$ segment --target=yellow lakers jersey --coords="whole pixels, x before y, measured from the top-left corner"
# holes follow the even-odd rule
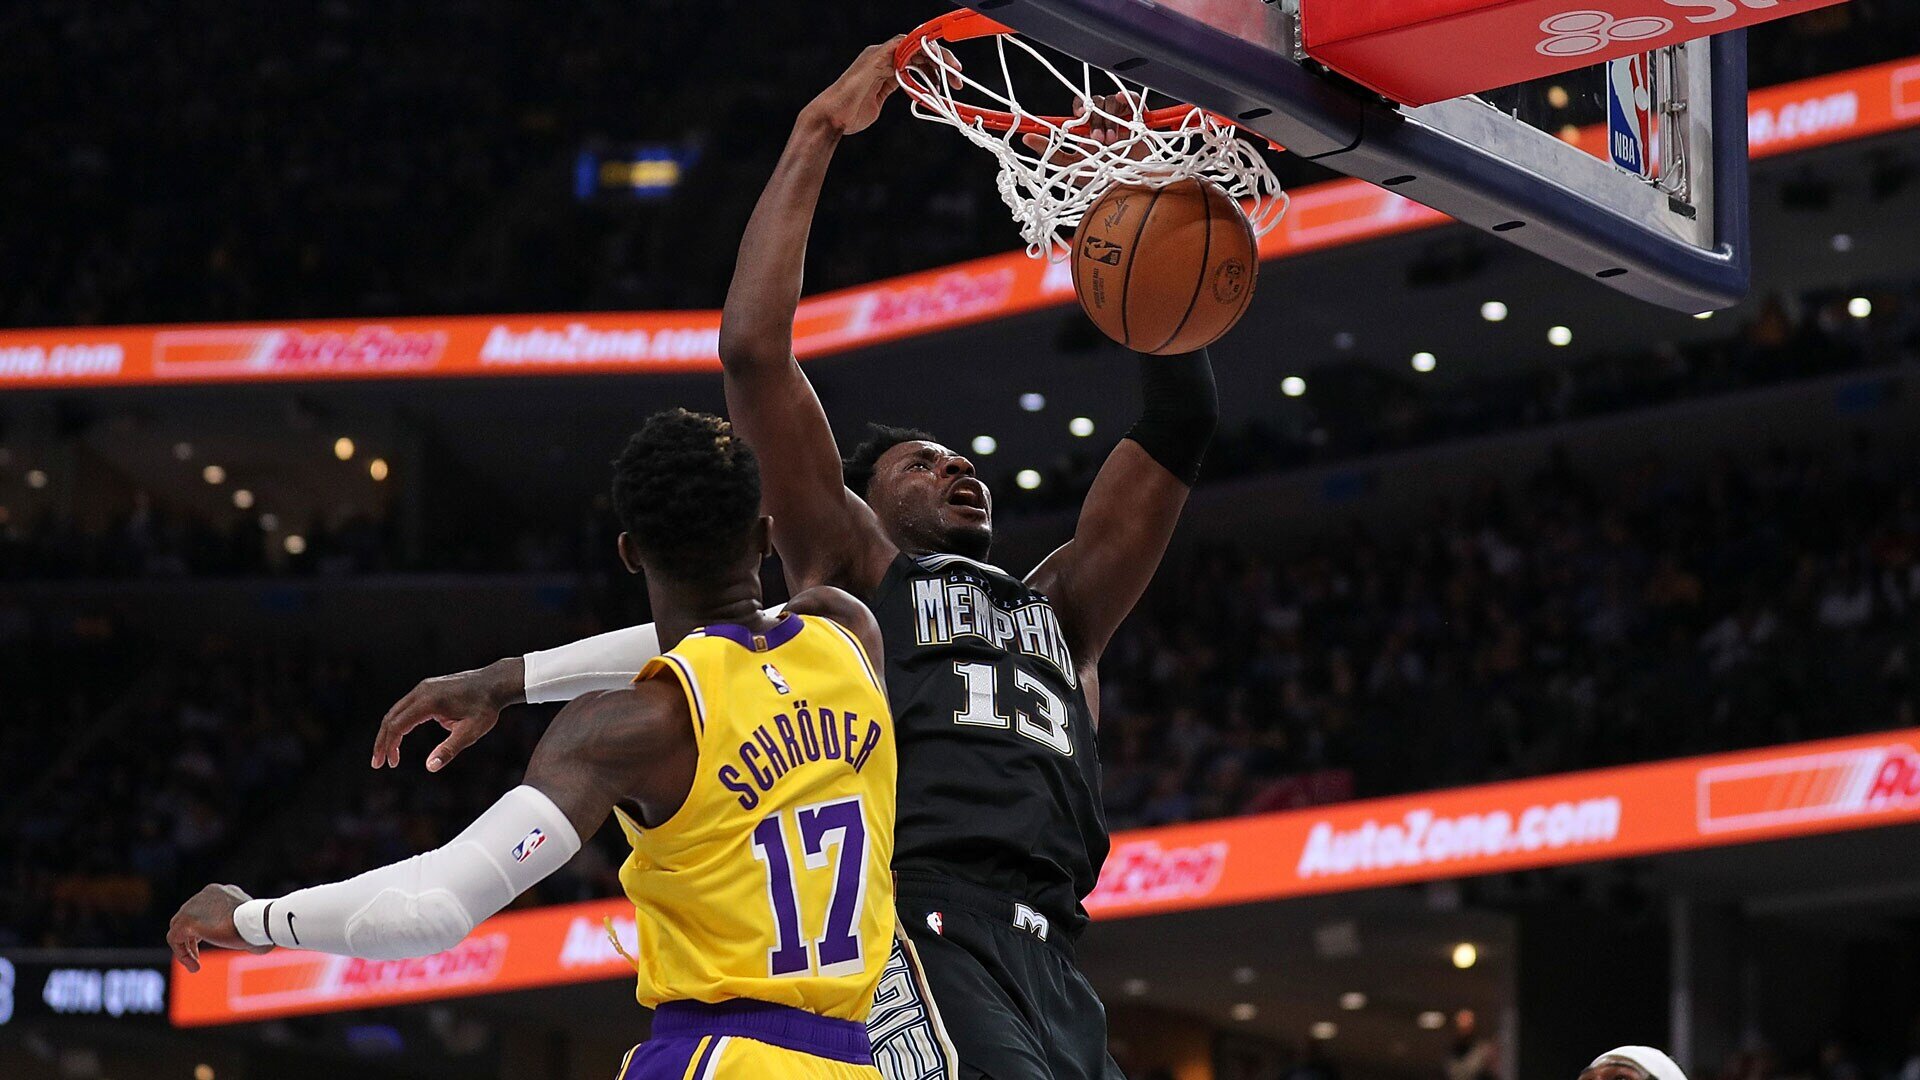
[[[762,635],[735,624],[718,624],[693,633],[644,668],[637,679],[674,677],[687,696],[698,743],[698,769],[684,805],[663,825],[644,829],[624,813],[618,815],[633,850],[619,876],[636,909],[638,928],[638,1000],[649,1007],[671,1000],[719,1001],[747,997],[838,1018],[865,1021],[896,927],[890,862],[895,820],[896,754],[892,721],[882,683],[854,634],[825,618],[790,614]]]

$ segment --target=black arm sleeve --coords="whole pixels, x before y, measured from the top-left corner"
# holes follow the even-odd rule
[[[1178,356],[1141,355],[1144,406],[1141,417],[1126,436],[1139,444],[1156,461],[1189,487],[1196,482],[1203,457],[1211,440],[1219,415],[1217,391],[1207,352],[1203,350]]]

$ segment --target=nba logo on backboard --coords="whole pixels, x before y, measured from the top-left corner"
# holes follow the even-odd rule
[[[1650,181],[1659,174],[1656,140],[1658,128],[1653,70],[1650,54],[1640,54],[1607,62],[1609,150],[1613,163],[1623,170]]]

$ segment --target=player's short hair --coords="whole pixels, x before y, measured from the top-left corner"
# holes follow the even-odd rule
[[[871,423],[867,424],[866,437],[843,461],[843,475],[846,486],[864,499],[867,495],[878,459],[891,448],[906,442],[922,441],[937,442],[932,434],[918,429]]]
[[[618,520],[643,551],[671,576],[701,581],[713,579],[738,562],[760,512],[761,483],[756,457],[726,419],[677,407],[648,417],[614,462],[613,503]]]

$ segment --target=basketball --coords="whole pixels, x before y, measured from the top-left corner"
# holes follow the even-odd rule
[[[1249,220],[1236,201],[1215,183],[1189,178],[1159,188],[1115,185],[1091,206],[1075,234],[1071,258],[1073,280],[1082,308],[1102,331],[1122,345],[1143,353],[1167,355],[1189,352],[1211,345],[1233,327],[1247,310],[1258,273],[1257,242]]]

